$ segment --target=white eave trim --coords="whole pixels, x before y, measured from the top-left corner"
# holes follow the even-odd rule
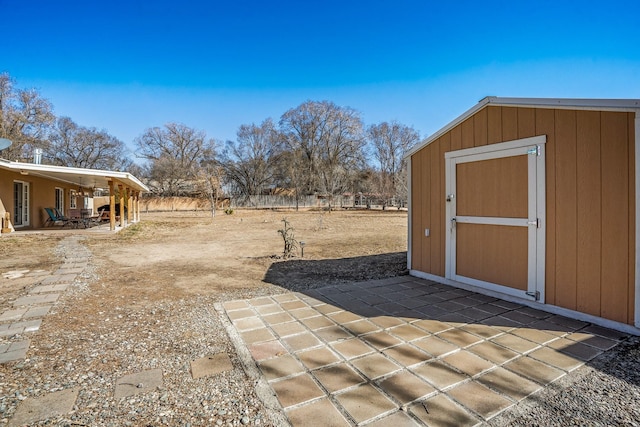
[[[115,179],[131,183],[139,189],[146,192],[149,191],[148,187],[131,174],[127,172],[82,168],[37,164],[8,161],[4,159],[0,159],[0,168],[21,172],[20,171],[28,172],[51,179],[65,181],[65,180],[53,175],[47,175],[47,173],[54,174],[61,174],[75,177],[80,176],[85,176],[98,177],[106,179]],[[72,180],[66,182],[75,183]]]
[[[409,151],[405,156],[406,158],[411,156],[443,135],[476,113],[487,105],[532,108],[571,109],[606,111],[619,111],[636,112],[640,111],[640,99],[587,99],[555,98],[515,98],[488,96],[479,101],[477,104],[436,132],[428,137],[421,143]]]

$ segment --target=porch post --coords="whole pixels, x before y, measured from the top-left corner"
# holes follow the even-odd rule
[[[136,222],[139,222],[140,220],[140,211],[139,207],[140,203],[140,191],[136,191],[135,194],[135,214]]]
[[[120,219],[120,227],[124,227],[125,222],[124,213],[124,188],[122,184],[118,184],[119,192],[120,213],[119,211]]]
[[[127,188],[128,201],[128,205],[127,220],[128,224],[132,224],[134,216],[135,208],[133,204],[133,193],[130,187]]]
[[[109,199],[110,203],[109,217],[110,225],[110,230],[113,231],[115,230],[115,215],[116,217],[115,208],[115,188],[114,183],[111,179],[109,182],[109,187],[110,195]]]

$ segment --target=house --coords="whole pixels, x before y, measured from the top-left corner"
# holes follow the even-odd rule
[[[116,228],[116,216],[120,216],[120,225],[139,221],[139,198],[141,193],[148,191],[147,187],[134,176],[125,172],[55,166],[31,163],[14,162],[0,159],[0,218],[2,218],[2,231],[7,232],[19,230],[44,228],[48,216],[44,208],[56,208],[66,216],[78,215],[82,209],[93,210],[92,199],[94,190],[98,188],[108,188],[110,192],[110,218],[111,230]],[[122,212],[115,212],[116,201],[120,205]],[[128,211],[125,218],[124,205],[131,207]]]
[[[410,190],[408,267],[412,275],[518,302],[526,305],[636,334],[640,334],[640,102],[636,99],[611,100],[601,99],[528,99],[487,97],[427,139],[408,153]]]

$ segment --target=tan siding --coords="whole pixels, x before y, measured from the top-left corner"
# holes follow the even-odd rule
[[[492,144],[502,142],[502,107],[487,107],[487,119],[488,123],[487,128],[488,140],[488,144]]]
[[[487,145],[487,110],[486,108],[479,111],[473,116],[474,132],[474,146],[482,146]]]
[[[517,116],[518,118],[517,126],[518,128],[518,138],[520,139],[535,136],[535,109],[531,108],[519,108]]]
[[[556,145],[555,140],[555,111],[550,109],[539,109],[536,113],[536,134],[547,136],[546,149],[546,243],[545,272],[545,303],[552,304],[556,304],[556,218],[555,200],[556,196],[555,149]]]
[[[602,216],[603,225],[602,274],[603,279],[601,312],[603,317],[617,321],[626,322],[628,305],[626,299],[628,295],[628,246],[629,232],[628,217],[629,207],[628,142],[628,126],[626,122],[627,115],[623,113],[602,112],[602,183],[603,187],[602,198],[603,211]]]
[[[422,227],[422,196],[427,189],[421,185],[421,178],[424,168],[420,160],[425,150],[422,150],[412,156],[410,160],[411,168],[411,175],[409,179],[411,180],[411,203],[409,207],[411,211],[411,221],[410,225],[411,239],[410,243],[411,263],[411,268],[417,270],[422,270],[421,258],[422,250],[422,243],[419,232]]]
[[[462,139],[461,126],[458,126],[454,128],[449,132],[451,136],[451,151],[456,151],[461,149],[462,147]]]
[[[577,156],[577,281],[577,310],[585,313],[600,316],[600,305],[599,296],[601,292],[601,229],[602,215],[601,211],[600,122],[600,113],[596,111],[577,111],[577,139],[578,143]]]
[[[556,197],[555,201],[556,209],[556,254],[562,255],[556,258],[556,278],[557,282],[556,295],[556,304],[566,308],[576,310],[577,264],[576,247],[577,243],[576,184],[576,112],[569,110],[556,110]]]
[[[517,123],[518,113],[518,109],[514,107],[502,107],[502,133],[503,141],[509,141],[518,139],[518,128]]]
[[[442,183],[440,170],[444,165],[444,161],[439,158],[441,140],[436,140],[431,145],[431,168],[430,172],[431,186],[432,191],[431,196],[430,222],[431,232],[430,244],[431,242],[430,255],[431,262],[430,264],[432,273],[440,276],[444,276],[444,269],[440,270],[441,260],[444,260],[444,254],[440,253],[440,239],[445,238],[442,229],[442,224],[439,220],[442,214],[441,210],[440,189]]]
[[[445,275],[446,253],[446,241],[445,237],[446,229],[446,182],[446,174],[444,160],[445,153],[451,151],[450,133],[447,133],[441,137],[441,144],[439,152],[439,156],[441,167],[440,174],[441,186],[440,184],[439,199],[441,204],[439,222],[442,228],[442,236],[439,242],[439,252],[441,255],[439,269],[443,277]]]
[[[462,148],[469,148],[474,147],[474,125],[473,116],[463,122],[460,126],[461,128]]]

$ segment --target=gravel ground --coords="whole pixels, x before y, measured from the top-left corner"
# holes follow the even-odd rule
[[[493,426],[640,426],[640,337],[630,337],[612,350],[604,353],[592,361],[526,400],[491,422]]]
[[[211,296],[190,296],[179,300],[142,301],[145,297],[120,296],[99,280],[98,271],[90,264],[44,320],[40,330],[30,336],[31,344],[27,359],[22,362],[0,365],[0,424],[7,424],[20,402],[29,397],[39,397],[58,390],[79,388],[79,395],[72,413],[48,419],[33,425],[104,426],[240,426],[244,425],[263,426],[282,425],[255,393],[255,381],[246,374],[214,306],[217,302],[260,295],[283,293],[283,288],[266,284],[260,289],[231,291]],[[605,426],[640,426],[640,339],[633,337],[490,422],[492,426],[584,425]],[[124,375],[157,368],[163,371],[163,385],[153,391],[119,399],[114,398],[115,382]],[[190,378],[190,361],[224,351],[231,359],[233,370],[198,379]],[[272,270],[276,284],[290,266],[282,264]],[[397,262],[397,272],[402,274],[405,258],[395,254],[389,262]],[[58,247],[60,257],[70,250],[66,238]],[[312,289],[318,285],[308,276],[301,286]],[[372,279],[376,274],[368,266],[366,276]],[[347,280],[336,276],[335,281]]]
[[[88,267],[45,318],[39,331],[30,335],[31,347],[24,362],[0,365],[0,423],[7,424],[20,402],[27,398],[37,398],[58,390],[76,388],[80,389],[74,412],[32,425],[121,426],[145,426],[149,425],[190,426],[220,425],[225,426],[253,425],[264,426],[276,425],[269,417],[269,411],[254,393],[254,381],[246,375],[214,307],[215,302],[228,299],[235,295],[219,295],[214,298],[200,297],[154,303],[151,309],[136,304],[136,300],[118,300],[104,284],[100,284],[93,268]],[[158,368],[163,371],[163,386],[147,393],[116,399],[114,393],[116,381],[124,375]],[[234,369],[209,377],[191,379],[190,362],[196,359],[225,351],[230,357]],[[61,255],[67,251],[65,239],[57,249]],[[273,293],[281,293],[282,289],[273,287]]]

